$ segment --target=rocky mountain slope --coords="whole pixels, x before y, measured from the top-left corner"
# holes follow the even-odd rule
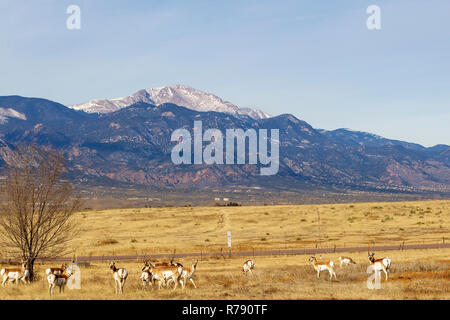
[[[289,114],[260,119],[232,115],[224,112],[194,110],[170,103],[157,105],[141,102],[110,112],[97,114],[78,111],[48,100],[9,96],[0,98],[0,114],[3,120],[0,124],[0,156],[3,160],[15,146],[21,143],[34,143],[42,145],[52,145],[63,150],[67,158],[72,176],[78,179],[92,179],[103,185],[114,181],[135,184],[168,187],[178,186],[190,188],[194,187],[242,185],[261,186],[267,188],[273,188],[289,186],[297,189],[314,188],[321,186],[355,190],[365,189],[415,192],[423,190],[435,192],[450,192],[450,147],[444,145],[428,148],[418,145],[345,130],[332,131],[316,130],[307,123]],[[258,165],[174,165],[171,160],[171,150],[176,143],[169,140],[174,129],[185,128],[191,132],[195,121],[201,119],[204,129],[217,128],[224,132],[228,128],[280,129],[280,170],[275,176],[267,177],[260,176]]]

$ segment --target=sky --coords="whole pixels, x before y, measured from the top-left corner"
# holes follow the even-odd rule
[[[17,95],[46,98],[67,105],[77,104],[97,98],[111,98],[127,96],[141,89],[177,84],[184,84],[214,94],[241,107],[258,108],[272,115],[290,113],[318,128],[328,129],[347,128],[374,133],[389,138],[419,143],[426,146],[450,143],[450,1],[446,0],[327,0],[318,1],[282,0],[276,1],[254,0],[155,1],[119,0],[0,0],[0,95]],[[68,5],[78,5],[81,10],[81,30],[69,30],[66,25]],[[369,16],[365,11],[372,4],[381,8],[381,30],[369,30],[365,24]]]

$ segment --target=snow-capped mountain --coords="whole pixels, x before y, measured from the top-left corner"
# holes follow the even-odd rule
[[[271,118],[268,114],[256,109],[245,108],[241,108],[210,93],[206,93],[188,86],[182,85],[172,85],[167,87],[144,89],[139,91],[130,96],[112,99],[98,99],[90,101],[86,103],[70,106],[69,107],[77,110],[81,110],[90,113],[110,113],[139,102],[150,103],[148,104],[159,105],[165,103],[171,103],[201,112],[212,111],[230,114],[237,116],[248,116],[254,119],[260,119]]]

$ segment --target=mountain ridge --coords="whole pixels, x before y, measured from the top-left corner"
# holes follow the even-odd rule
[[[272,188],[289,185],[295,188],[318,188],[323,186],[354,190],[362,188],[381,190],[450,192],[450,147],[443,145],[427,148],[384,138],[364,142],[364,134],[353,137],[354,132],[338,131],[339,135],[327,133],[290,114],[261,119],[237,116],[215,111],[198,111],[170,103],[155,105],[139,102],[114,112],[95,115],[75,110],[45,99],[9,96],[0,98],[0,107],[22,113],[26,119],[7,116],[7,122],[0,124],[0,138],[4,146],[0,155],[4,161],[10,149],[22,143],[35,143],[39,145],[52,145],[63,150],[74,176],[102,181],[115,181],[132,184],[165,187],[183,186],[187,187],[226,186],[239,184]],[[280,129],[280,169],[277,175],[269,178],[261,178],[258,173],[258,166],[248,165],[195,165],[175,166],[170,159],[170,153],[174,143],[170,141],[171,132],[179,128],[191,129],[195,120],[202,120],[204,128],[217,128],[222,131],[228,128]]]
[[[164,87],[144,89],[138,91],[132,95],[120,98],[106,99],[96,99],[80,104],[68,106],[70,109],[81,110],[90,113],[108,113],[116,111],[139,102],[143,102],[155,105],[159,105],[165,103],[173,103],[191,109],[198,111],[213,111],[227,113],[238,116],[248,116],[257,119],[271,117],[260,110],[248,108],[240,108],[228,101],[226,101],[213,94],[204,92],[185,85],[178,84]]]

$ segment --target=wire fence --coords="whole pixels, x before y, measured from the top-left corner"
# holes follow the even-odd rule
[[[446,241],[445,237],[437,241],[425,243],[407,244],[404,242],[392,245],[374,245],[373,243],[357,246],[347,246],[339,247],[335,245],[331,246],[325,246],[317,244],[313,247],[287,248],[254,249],[234,251],[228,248],[220,248],[220,250],[215,250],[185,253],[175,253],[138,254],[120,255],[106,255],[88,256],[44,258],[37,259],[37,263],[54,262],[68,262],[73,260],[85,262],[104,262],[113,260],[116,261],[133,261],[156,260],[168,260],[172,258],[198,258],[200,261],[210,259],[225,259],[233,257],[277,256],[327,254],[335,253],[350,252],[385,251],[419,250],[432,249],[441,249],[450,248],[450,241]],[[0,263],[5,264],[18,264],[20,259],[3,256]]]

